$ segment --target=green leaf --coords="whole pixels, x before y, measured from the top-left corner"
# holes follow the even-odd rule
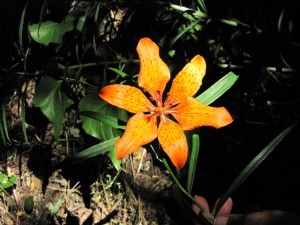
[[[40,107],[45,116],[54,124],[55,132],[55,137],[58,137],[61,126],[65,119],[65,112],[66,108],[73,104],[73,101],[66,96],[61,90],[61,85],[63,81],[61,80],[55,80],[52,78],[47,76],[41,80],[39,84],[36,89],[36,93],[33,99],[33,104],[38,107]]]
[[[27,197],[24,203],[24,209],[27,214],[31,214],[33,210],[34,204],[34,200],[33,196],[28,196],[30,197]]]
[[[286,136],[296,125],[298,123],[295,123],[283,131],[277,136],[254,158],[251,161],[242,171],[233,182],[226,191],[221,197],[216,209],[216,214],[220,209],[225,202],[237,189],[246,179],[247,177],[251,175],[254,170],[264,161],[275,148]]]
[[[121,168],[121,160],[118,160],[116,157],[116,149],[114,148],[112,148],[109,153],[109,156],[115,168],[119,171]]]
[[[80,115],[86,117],[94,119],[100,122],[102,122],[114,128],[119,129],[125,129],[125,126],[122,126],[118,125],[118,118],[111,116],[102,114],[98,112],[90,111],[84,111],[80,112]]]
[[[65,33],[70,31],[74,29],[74,27],[73,22],[75,18],[73,17],[66,17],[66,19],[59,23],[54,22],[52,21],[48,21],[36,24],[29,25],[29,32],[34,41],[37,41],[35,42],[48,46],[50,42],[51,43],[61,44],[62,42],[62,38]]]
[[[197,165],[197,161],[199,152],[200,144],[200,140],[199,135],[195,134],[192,137],[192,143],[193,143],[189,161],[188,177],[187,184],[187,190],[190,195],[193,187],[195,173]]]
[[[115,143],[119,138],[119,136],[103,142],[90,147],[78,153],[71,158],[75,162],[77,162],[88,159],[92,157],[96,156],[100,154],[103,154],[112,150],[115,149]]]
[[[215,83],[209,88],[197,97],[195,98],[199,101],[204,104],[209,105],[219,98],[220,97],[228,90],[230,89],[237,80],[238,78],[239,77],[232,72],[230,72],[224,76],[219,80]]]
[[[127,75],[127,74],[120,70],[116,68],[108,67],[108,69],[118,74],[123,78],[129,75]]]
[[[10,187],[14,185],[17,179],[17,177],[15,176],[11,176],[9,177],[5,174],[0,174],[0,189],[5,189]]]
[[[125,128],[117,124],[117,118],[124,122],[127,122],[128,118],[126,111],[113,106],[104,101],[99,97],[97,92],[94,91],[87,94],[80,102],[78,107],[81,114],[87,115],[85,111],[90,111],[89,117],[81,115],[80,118],[82,121],[82,127],[85,131],[88,134],[103,141],[108,140],[117,136],[121,136],[121,132],[116,128]],[[93,114],[90,112],[95,112]]]

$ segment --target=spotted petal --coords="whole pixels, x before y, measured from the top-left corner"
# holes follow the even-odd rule
[[[188,147],[186,137],[182,128],[180,125],[167,118],[166,119],[165,121],[161,121],[158,130],[158,138],[161,145],[166,154],[167,154],[172,162],[175,166],[176,168],[181,169],[185,164],[187,159],[188,153]]]
[[[146,112],[151,111],[148,109],[152,108],[156,108],[153,105],[142,92],[140,89],[127,85],[117,84],[106,86],[100,90],[99,96],[104,100],[111,104],[120,108],[122,108],[132,113]]]
[[[195,98],[189,97],[186,100],[182,101],[182,103],[172,109],[177,112],[172,114],[180,124],[184,130],[191,130],[201,126],[210,126],[218,128],[225,126],[231,123],[233,120],[231,116],[227,110],[223,107],[211,107],[203,104],[198,101]]]
[[[199,55],[197,55],[177,74],[172,83],[171,89],[168,95],[168,97],[165,103],[165,105],[174,105],[179,103],[187,97],[191,97],[194,96],[199,89],[202,84],[202,80],[205,74],[206,70],[206,63],[203,57]]]
[[[142,113],[139,113],[131,117],[126,126],[126,128],[125,132],[122,137],[118,140],[117,140],[115,145],[116,147],[116,158],[119,159],[128,154],[135,152],[142,146],[149,143],[154,140],[157,136],[157,124],[156,119],[155,117],[149,118],[149,115],[146,115]]]
[[[140,60],[140,71],[138,77],[138,85],[143,88],[155,99],[157,98],[157,93],[163,94],[166,84],[170,78],[170,72],[166,64],[162,60],[159,55],[159,48],[151,39],[147,38],[142,38],[139,42],[137,46],[137,50]]]

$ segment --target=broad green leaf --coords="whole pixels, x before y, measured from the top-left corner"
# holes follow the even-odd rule
[[[111,116],[102,114],[98,112],[90,111],[83,111],[79,113],[81,114],[79,115],[86,117],[94,119],[100,122],[102,122],[117,129],[125,129],[125,126],[122,126],[118,125],[118,118]]]
[[[73,24],[74,19],[72,16],[71,18],[67,18],[61,22],[57,23],[52,21],[48,21],[36,24],[29,25],[29,30],[30,34],[34,41],[36,41],[36,42],[47,46],[51,43],[61,44],[62,42],[62,38],[65,33],[70,31],[74,29],[74,25]]]
[[[89,117],[80,115],[82,122],[82,127],[85,131],[88,134],[103,141],[108,140],[117,136],[121,136],[121,132],[115,127],[121,128],[115,120],[119,119],[124,122],[127,122],[128,118],[126,111],[113,106],[104,101],[99,97],[97,92],[90,92],[80,101],[79,106],[79,111],[84,113],[86,115],[85,111],[96,112],[97,114],[94,113],[93,115],[90,113]],[[104,116],[101,118],[102,114]]]
[[[219,202],[218,203],[216,213],[220,210],[221,207],[225,202],[237,189],[247,178],[247,177],[251,175],[254,171],[269,155],[275,148],[286,136],[296,125],[298,123],[295,123],[287,128],[283,131],[270,142],[265,148],[261,150],[261,152],[257,154],[257,156],[253,158],[250,162],[242,171],[236,178],[226,191],[221,197]]]
[[[36,89],[36,93],[33,99],[33,103],[36,107],[40,107],[45,116],[54,124],[55,132],[55,137],[58,137],[61,126],[65,119],[65,112],[66,108],[73,104],[73,101],[66,96],[61,90],[62,80],[56,80],[52,78],[47,76],[41,80],[39,84]]]
[[[73,156],[71,159],[75,161],[72,162],[76,162],[88,159],[95,156],[111,151],[114,149],[115,149],[115,143],[119,138],[119,136],[106,141],[105,141],[90,147],[89,148],[82,151]]]
[[[33,196],[28,196],[30,197],[27,197],[24,203],[24,209],[27,214],[31,214],[33,210],[34,204],[34,200]]]
[[[209,88],[197,97],[195,98],[199,101],[204,104],[209,105],[219,98],[220,97],[228,90],[230,89],[237,80],[238,78],[239,77],[232,72],[230,72],[224,76],[219,80],[215,83]]]
[[[187,192],[191,194],[192,189],[194,181],[194,179],[197,163],[198,156],[200,145],[200,140],[199,135],[195,134],[192,137],[192,149],[189,160],[188,178],[187,183]]]
[[[0,174],[0,189],[5,189],[10,187],[14,185],[17,179],[17,177],[15,176],[11,176],[9,177],[5,174]]]

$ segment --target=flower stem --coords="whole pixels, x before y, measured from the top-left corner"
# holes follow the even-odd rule
[[[170,167],[165,158],[163,158],[162,161],[165,166],[169,172],[171,176],[175,183],[178,187],[189,199],[193,201],[201,211],[202,212],[204,216],[206,216],[209,220],[214,221],[215,217],[211,214],[196,200],[188,193],[180,183],[174,174]]]

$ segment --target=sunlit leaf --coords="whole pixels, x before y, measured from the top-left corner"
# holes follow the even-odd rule
[[[122,77],[124,78],[124,77],[128,76],[126,73],[116,68],[108,67],[109,70],[113,71],[118,74]]]
[[[109,153],[109,158],[110,156],[111,161],[116,169],[119,170],[121,169],[121,160],[122,162],[121,158],[119,161],[116,157],[116,149],[114,148],[112,148]]]
[[[111,139],[100,143],[90,147],[78,153],[72,157],[72,161],[75,162],[76,162],[88,159],[95,156],[111,151],[115,149],[115,143],[119,138],[119,136],[116,137]]]
[[[100,122],[102,122],[113,127],[113,128],[120,129],[125,129],[125,126],[122,126],[118,125],[118,118],[112,116],[106,115],[103,114],[99,112],[89,111],[84,111],[80,112],[80,115],[86,117],[94,119]]]
[[[60,23],[57,23],[52,21],[48,21],[36,24],[33,24],[29,26],[29,30],[30,34],[34,41],[36,41],[36,42],[47,46],[51,43],[61,44],[62,42],[62,38],[65,33],[70,31],[74,29],[74,27],[73,22],[74,18],[72,19],[64,20]]]
[[[194,134],[192,137],[192,149],[189,160],[188,178],[187,183],[187,192],[191,194],[192,189],[194,181],[195,171],[196,173],[197,162],[200,145],[200,139],[198,134]]]
[[[238,78],[239,77],[232,72],[230,72],[224,76],[219,80],[215,83],[209,88],[197,97],[195,98],[199,101],[204,104],[209,105],[219,98],[220,97],[228,90],[230,89],[237,80]]]
[[[15,176],[11,176],[9,177],[5,174],[0,174],[0,190],[3,189],[9,188],[10,187],[14,185],[17,179],[17,177]]]
[[[121,132],[116,128],[125,128],[118,125],[117,120],[118,119],[124,122],[127,122],[128,118],[126,111],[113,106],[104,101],[98,97],[98,92],[90,92],[80,101],[79,106],[79,111],[87,115],[85,111],[95,112],[94,114],[90,113],[89,117],[85,116],[80,116],[82,123],[82,127],[85,131],[88,134],[103,141],[108,140],[117,136],[121,136]],[[101,118],[102,114],[104,116]]]
[[[73,101],[66,96],[61,90],[62,80],[56,80],[48,76],[41,80],[39,84],[36,89],[36,93],[33,99],[33,103],[36,107],[40,107],[44,115],[54,124],[55,132],[55,137],[58,137],[61,126],[65,119],[65,112],[66,108],[73,104]]]

